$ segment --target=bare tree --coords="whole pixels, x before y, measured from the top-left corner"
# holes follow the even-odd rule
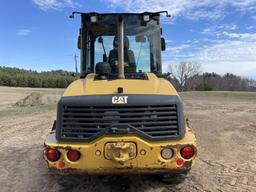
[[[199,63],[187,62],[181,62],[171,65],[169,65],[169,69],[172,76],[173,77],[177,79],[178,79],[179,83],[183,90],[184,90],[185,86],[186,79],[192,77],[201,73],[201,65]]]

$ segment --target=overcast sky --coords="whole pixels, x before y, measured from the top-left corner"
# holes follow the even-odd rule
[[[44,70],[61,69],[74,71],[74,54],[80,54],[76,47],[76,40],[79,28],[79,19],[72,20],[68,18],[69,14],[73,11],[92,12],[133,12],[156,11],[168,10],[172,16],[171,20],[163,17],[162,23],[165,37],[167,44],[167,50],[163,54],[164,71],[168,71],[168,64],[183,61],[193,61],[201,63],[204,71],[211,72],[216,72],[222,74],[229,72],[244,76],[256,78],[256,0],[163,0],[80,0],[1,0],[0,7],[0,66],[9,66],[37,70],[41,71]]]

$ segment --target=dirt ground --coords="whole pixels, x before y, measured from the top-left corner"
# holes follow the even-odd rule
[[[197,137],[199,154],[196,166],[192,169],[190,177],[186,179],[184,183],[177,185],[165,184],[161,182],[154,176],[126,176],[112,177],[106,182],[102,182],[103,178],[94,176],[81,178],[83,182],[77,186],[64,188],[56,183],[56,179],[49,174],[46,165],[42,158],[43,143],[45,138],[51,127],[56,115],[56,109],[48,109],[15,115],[5,116],[0,116],[0,139],[1,143],[0,154],[0,180],[1,192],[30,192],[45,191],[49,192],[54,191],[70,191],[74,192],[83,191],[102,191],[106,192],[115,191],[124,191],[169,192],[237,192],[252,192],[256,191],[256,94],[243,93],[245,94],[221,93],[190,92],[181,94],[184,101],[186,111],[190,118],[192,126]],[[9,88],[0,87],[0,111],[10,107],[14,103],[21,98],[35,91],[35,89]],[[62,90],[44,90],[36,89],[36,91],[43,92],[47,94],[61,95]]]
[[[3,109],[9,108],[17,102],[32,93],[43,93],[48,96],[52,97],[56,98],[54,97],[60,96],[63,92],[63,90],[61,89],[54,89],[48,88],[50,89],[31,88],[20,88],[2,87],[0,85],[0,110],[5,110]]]

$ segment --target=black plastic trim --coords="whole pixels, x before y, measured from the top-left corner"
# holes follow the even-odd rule
[[[180,139],[184,137],[184,123],[183,104],[178,96],[154,95],[142,94],[144,95],[130,94],[112,94],[110,95],[96,95],[74,96],[66,96],[61,98],[58,104],[57,110],[56,131],[56,139],[59,141],[72,141],[87,142],[92,141],[96,139],[105,135],[132,135],[137,134],[140,138],[152,141],[175,140]],[[161,138],[154,138],[129,124],[123,123],[112,123],[109,127],[102,129],[98,132],[93,134],[93,136],[87,139],[88,138],[79,139],[81,138],[62,138],[62,126],[63,118],[62,120],[63,105],[80,106],[106,107],[110,106],[121,106],[112,103],[112,96],[128,96],[128,100],[127,104],[120,104],[123,106],[157,106],[170,105],[174,104],[177,106],[178,120],[179,135],[161,136]]]

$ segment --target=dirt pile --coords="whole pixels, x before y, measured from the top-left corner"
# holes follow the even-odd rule
[[[57,98],[53,96],[48,96],[42,93],[38,92],[33,92],[24,98],[20,100],[15,103],[15,106],[22,107],[28,106],[32,106],[45,105],[55,103],[57,102]]]

